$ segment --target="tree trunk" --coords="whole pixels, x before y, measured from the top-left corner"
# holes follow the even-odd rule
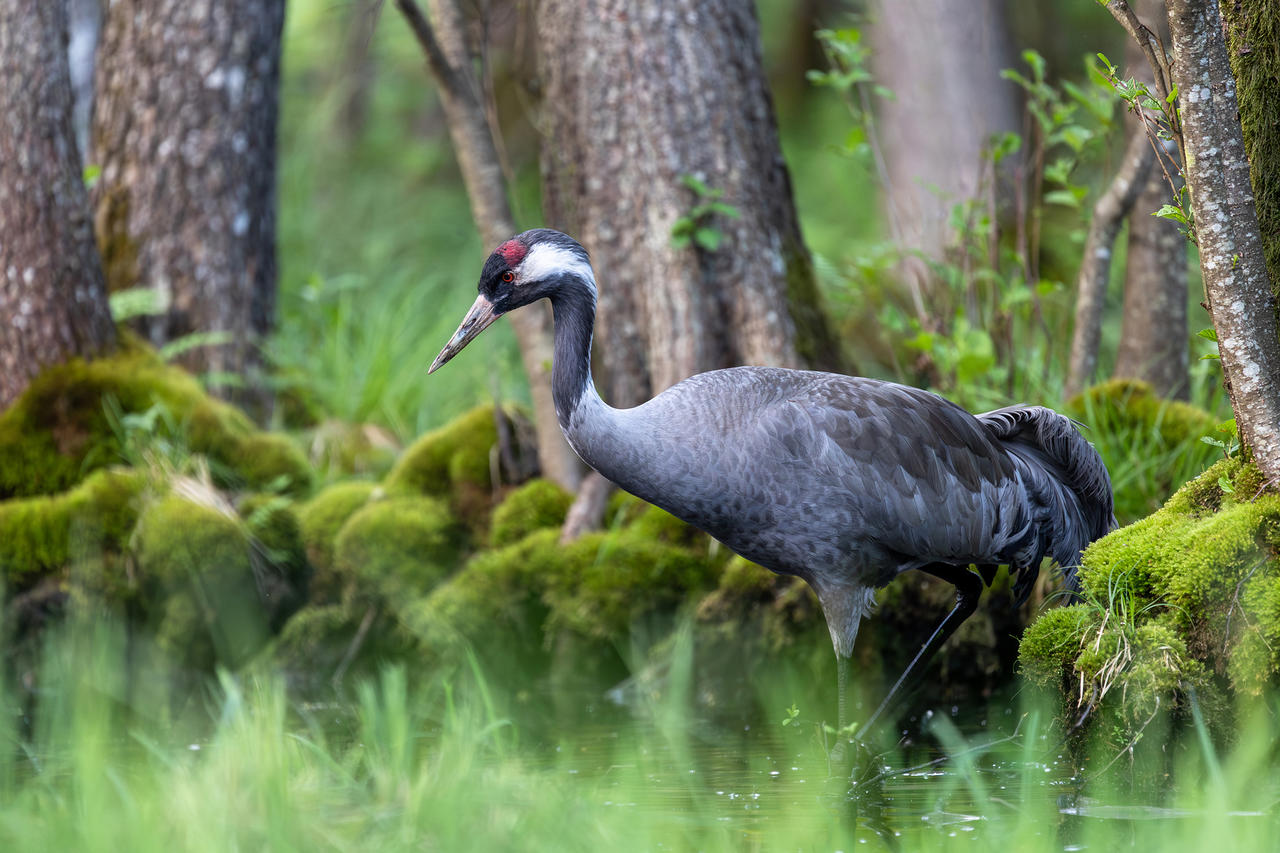
[[[1226,0],[1220,5],[1226,24],[1230,60],[1237,87],[1240,118],[1246,150],[1250,163],[1250,174],[1272,292],[1280,299],[1280,3],[1276,0]]]
[[[1114,376],[1146,380],[1161,397],[1186,399],[1189,392],[1189,360],[1187,302],[1187,240],[1175,222],[1150,215],[1174,198],[1163,169],[1158,165],[1151,169],[1130,217],[1122,325]],[[1125,63],[1128,76],[1152,83],[1153,75],[1138,44],[1130,38],[1126,46]],[[1163,0],[1139,0],[1134,4],[1136,13],[1148,26],[1163,30]],[[1147,137],[1141,123],[1131,115],[1127,122],[1129,133]],[[1176,147],[1170,146],[1176,161]]]
[[[114,330],[108,310],[101,263],[95,247],[72,120],[72,94],[66,50],[67,27],[66,6],[61,2],[0,2],[0,329],[0,411],[9,406],[41,368],[79,356],[93,356],[114,345]]]
[[[1129,216],[1148,181],[1155,158],[1151,143],[1142,127],[1132,128],[1121,165],[1116,175],[1095,204],[1078,275],[1074,325],[1068,372],[1064,393],[1068,398],[1080,393],[1093,381],[1098,361],[1105,300],[1109,281],[1114,244],[1125,217]]]
[[[226,344],[196,348],[184,360],[190,369],[244,375],[260,364],[259,343],[272,324],[276,285],[275,234],[275,161],[283,0],[212,0],[206,4],[175,0],[114,0],[107,9],[98,56],[93,161],[103,169],[94,193],[96,228],[111,291],[138,286],[155,289],[168,304],[167,312],[150,320],[147,334],[157,346],[193,332],[225,331],[232,339]]]
[[[1168,19],[1174,48],[1173,75],[1182,116],[1187,181],[1191,190],[1195,230],[1207,297],[1219,344],[1223,368],[1242,441],[1251,449],[1257,465],[1274,486],[1280,485],[1280,336],[1277,328],[1276,301],[1268,277],[1237,106],[1235,82],[1229,65],[1219,9],[1214,0],[1167,0]]]
[[[474,221],[485,243],[492,249],[517,232],[492,131],[488,123],[480,86],[472,70],[473,65],[461,13],[455,0],[430,0],[432,26],[414,0],[395,0],[424,50],[429,70],[438,87],[457,161],[467,190]],[[569,490],[575,490],[583,477],[583,465],[562,436],[552,397],[550,379],[553,339],[549,305],[538,305],[510,315],[530,386],[541,473]]]
[[[983,172],[983,150],[993,135],[1019,129],[1018,101],[1014,85],[1001,79],[999,72],[1014,65],[1001,0],[882,0],[874,5],[876,20],[872,32],[875,79],[895,94],[882,102],[879,126],[888,172],[885,205],[893,238],[906,250],[919,250],[927,259],[942,260],[952,235],[948,224],[952,206],[978,196]],[[904,272],[922,310],[919,294],[928,292],[929,269],[920,260],[911,258]]]
[[[821,311],[810,259],[799,230],[787,171],[781,157],[771,99],[762,71],[758,29],[752,5],[738,0],[677,0],[640,4],[619,0],[544,0],[537,7],[546,139],[543,146],[544,210],[548,224],[576,235],[590,253],[601,284],[597,358],[610,403],[631,406],[695,373],[735,364],[839,366],[838,345]],[[737,212],[734,216],[705,207],[712,197],[685,184],[686,176],[697,179]],[[681,248],[672,237],[677,227],[696,238]]]

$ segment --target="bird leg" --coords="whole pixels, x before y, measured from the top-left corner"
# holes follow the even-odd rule
[[[903,687],[916,681],[942,645],[976,609],[982,589],[981,577],[965,568],[943,564],[931,564],[920,568],[921,570],[954,584],[957,591],[956,605],[933,633],[888,692],[877,709],[858,731],[855,739],[862,741],[881,717],[903,696]],[[843,725],[843,689],[840,698],[841,711],[840,716]]]

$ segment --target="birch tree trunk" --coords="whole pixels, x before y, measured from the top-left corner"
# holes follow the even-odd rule
[[[1219,7],[1213,0],[1168,0],[1167,11],[1174,52],[1172,74],[1179,94],[1186,158],[1186,176],[1190,189],[1202,273],[1222,359],[1223,368],[1242,441],[1252,450],[1255,462],[1274,487],[1280,483],[1280,350],[1275,299],[1267,272],[1238,111],[1235,82],[1229,65]]]
[[[114,0],[106,9],[97,66],[92,158],[102,171],[94,192],[95,224],[111,290],[140,286],[157,290],[169,305],[167,312],[150,320],[147,334],[157,346],[192,332],[219,331],[230,333],[230,343],[193,350],[183,361],[190,369],[244,375],[260,363],[259,343],[272,324],[276,289],[275,230],[275,161],[283,0],[211,0],[205,4],[177,0]]]
[[[67,16],[64,2],[0,2],[0,331],[0,411],[9,406],[41,368],[79,356],[92,356],[111,348],[115,339],[106,299],[102,268],[94,242],[72,119],[72,95],[66,50]]]
[[[752,5],[741,0],[676,0],[639,4],[621,0],[543,0],[537,8],[545,140],[543,147],[544,211],[547,224],[575,235],[590,252],[600,283],[597,362],[611,404],[632,406],[696,372],[737,364],[839,366],[839,347],[821,311],[810,259],[800,234],[787,170],[781,158],[772,103],[762,70],[758,28]],[[737,217],[702,208],[711,198],[686,185],[688,175],[720,195],[718,201],[733,207]],[[700,238],[680,247],[672,237],[678,224],[687,232],[705,228]]]

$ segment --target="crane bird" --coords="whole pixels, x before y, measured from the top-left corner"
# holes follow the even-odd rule
[[[933,393],[889,382],[814,371],[747,366],[696,374],[632,409],[615,409],[600,399],[589,368],[598,289],[587,253],[575,239],[555,230],[534,228],[499,245],[483,265],[476,302],[427,372],[440,368],[501,315],[547,297],[554,312],[553,398],[560,428],[581,460],[616,484],[710,534],[742,556],[778,573],[800,576],[816,591],[838,659],[838,726],[846,731],[848,664],[860,622],[873,607],[875,591],[909,569],[924,571],[956,586],[956,603],[857,734],[861,738],[977,606],[984,581],[989,585],[999,564],[1016,571],[1015,592],[1024,601],[1047,554],[1070,576],[1084,547],[1114,527],[1112,490],[1105,464],[1068,418],[1042,406],[1011,406],[975,416]]]

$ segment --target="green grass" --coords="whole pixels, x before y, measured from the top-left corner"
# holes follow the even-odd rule
[[[481,246],[418,48],[393,8],[384,9],[371,50],[377,70],[366,128],[352,142],[339,141],[334,132],[338,89],[330,66],[341,45],[348,7],[342,4],[294,3],[287,23],[280,141],[279,324],[267,347],[280,389],[305,403],[316,417],[382,425],[405,441],[492,397],[520,400],[526,393],[513,334],[506,323],[489,331],[485,346],[463,354],[449,370],[428,380],[425,370],[453,332],[472,301],[486,247]],[[425,124],[432,128],[428,134],[412,132]]]
[[[903,850],[999,849],[1058,851],[1073,843],[1096,849],[1200,850],[1229,839],[1232,851],[1270,850],[1275,836],[1277,703],[1243,709],[1236,743],[1223,748],[1210,743],[1201,724],[1168,745],[1173,770],[1161,795],[1125,790],[1122,754],[1098,753],[1087,773],[1113,758],[1109,774],[1080,791],[1060,766],[1061,731],[1045,727],[1043,711],[1028,710],[1013,736],[961,734],[943,714],[930,728],[944,759],[905,777],[892,773],[856,803],[827,781],[813,729],[761,722],[748,733],[698,717],[686,633],[676,644],[663,690],[643,696],[633,709],[645,724],[612,724],[603,737],[580,723],[525,730],[511,714],[510,696],[497,695],[476,666],[447,680],[415,680],[393,666],[337,706],[298,705],[272,674],[222,676],[182,706],[169,691],[140,691],[136,670],[126,678],[129,649],[110,621],[82,621],[51,637],[36,671],[42,691],[28,717],[17,712],[18,695],[4,697],[7,748],[0,755],[0,846],[14,850],[624,850],[848,849],[861,843],[878,844],[876,830],[897,833]],[[882,760],[899,769],[919,757],[891,754]]]

